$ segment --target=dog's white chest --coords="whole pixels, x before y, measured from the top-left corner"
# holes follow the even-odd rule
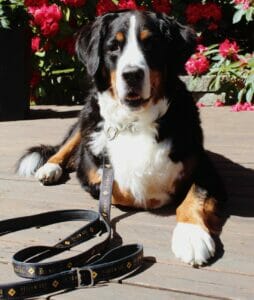
[[[114,169],[114,177],[120,189],[132,194],[135,201],[135,206],[147,208],[149,200],[156,200],[159,206],[166,204],[170,199],[170,193],[174,192],[174,184],[183,169],[182,163],[174,163],[169,157],[171,146],[170,141],[158,143],[156,140],[157,130],[157,126],[155,121],[165,114],[168,109],[168,103],[166,99],[162,99],[156,104],[152,104],[145,109],[134,112],[130,111],[111,98],[110,94],[106,92],[98,95],[99,99],[100,113],[104,120],[98,126],[99,131],[93,133],[91,137],[90,149],[96,155],[100,155],[105,147],[109,156]],[[107,137],[109,130],[111,134]]]
[[[114,169],[115,178],[120,188],[128,191],[134,196],[137,207],[139,206],[147,208],[146,201],[154,199],[160,201],[160,205],[163,205],[170,200],[169,193],[173,192],[175,179],[179,176],[179,174],[182,169],[182,164],[180,163],[175,164],[169,159],[170,147],[170,142],[164,142],[158,143],[155,138],[156,131],[154,127],[149,127],[135,132],[131,132],[127,130],[118,134],[113,140],[107,142],[107,150]]]

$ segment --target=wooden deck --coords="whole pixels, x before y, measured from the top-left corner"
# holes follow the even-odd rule
[[[123,210],[113,207],[112,213],[113,222],[119,235],[125,243],[138,242],[143,244],[145,253],[145,266],[143,271],[135,276],[127,278],[120,283],[116,280],[94,288],[77,290],[67,293],[52,295],[49,299],[135,299],[228,299],[254,299],[254,112],[231,113],[229,107],[224,108],[201,108],[201,114],[205,136],[205,145],[224,179],[229,195],[229,209],[231,216],[224,227],[221,239],[224,246],[224,252],[211,265],[199,269],[195,269],[178,261],[173,255],[170,249],[172,231],[175,225],[175,216],[171,210],[167,209],[154,213],[143,211]],[[33,120],[0,123],[0,219],[37,213],[51,210],[80,208],[97,210],[97,202],[81,190],[74,173],[66,183],[55,186],[43,187],[33,178],[20,178],[14,174],[14,163],[25,148],[35,144],[44,143],[57,143],[64,134],[68,126],[73,123],[78,107],[34,107],[32,114]],[[0,237],[0,283],[18,280],[12,270],[11,257],[14,252],[26,245],[52,244],[72,231],[78,224],[65,223],[43,228],[29,230]],[[78,246],[74,251],[79,251]]]

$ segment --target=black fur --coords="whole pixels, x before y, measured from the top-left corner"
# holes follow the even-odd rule
[[[191,29],[180,24],[174,19],[163,14],[149,12],[125,11],[123,12],[110,13],[99,17],[92,23],[84,27],[78,35],[76,46],[77,55],[84,64],[91,82],[91,87],[87,94],[84,106],[80,114],[78,123],[73,126],[63,143],[77,130],[81,130],[82,140],[78,149],[73,154],[71,160],[74,160],[78,178],[83,188],[90,193],[93,197],[98,198],[99,190],[99,184],[89,184],[88,173],[91,169],[98,169],[102,166],[103,154],[107,156],[105,152],[96,157],[91,151],[89,145],[91,134],[101,129],[97,125],[103,121],[98,104],[98,93],[110,89],[110,72],[115,70],[118,58],[121,54],[124,44],[116,44],[115,35],[118,31],[127,32],[129,24],[130,15],[135,14],[140,28],[148,28],[152,33],[151,38],[139,44],[150,69],[159,71],[162,75],[163,95],[171,105],[165,115],[156,121],[158,125],[157,142],[170,140],[172,144],[172,150],[169,157],[175,162],[185,162],[189,160],[193,160],[193,166],[189,174],[188,182],[202,182],[202,188],[206,189],[210,195],[217,195],[221,201],[225,200],[225,193],[218,191],[218,176],[210,164],[203,147],[203,138],[198,111],[190,93],[186,89],[184,85],[178,78],[179,73],[183,70],[184,63],[194,50],[195,42],[195,35]],[[59,149],[61,145],[51,148],[29,148],[29,154],[33,151],[42,153],[43,163],[54,153]],[[205,165],[210,168],[209,175],[212,179],[212,185],[207,179]],[[187,186],[186,182],[182,183]]]

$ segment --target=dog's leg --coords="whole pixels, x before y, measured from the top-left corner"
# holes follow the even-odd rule
[[[81,136],[80,131],[78,131],[72,135],[60,148],[57,153],[50,157],[46,163],[41,167],[39,168],[35,174],[35,177],[44,184],[48,184],[56,182],[59,180],[62,174],[63,170],[74,151],[78,146],[80,142],[81,138]]]
[[[100,198],[99,197],[100,186],[102,174],[102,171],[101,160],[93,155],[87,146],[84,140],[83,141],[79,146],[77,157],[77,176],[82,187],[88,192],[96,199]]]
[[[207,157],[203,156],[194,175],[194,182],[184,200],[177,209],[176,213],[177,221],[177,225],[173,232],[172,243],[172,250],[176,257],[180,258],[183,261],[195,266],[202,265],[208,262],[209,259],[215,255],[216,247],[214,240],[212,236],[219,236],[226,219],[224,208],[226,197],[224,190],[216,173]]]

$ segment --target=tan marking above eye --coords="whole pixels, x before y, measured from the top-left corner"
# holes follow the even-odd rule
[[[144,40],[150,37],[152,33],[147,29],[143,30],[140,32],[140,39],[143,40]]]
[[[125,38],[124,34],[122,33],[124,32],[117,32],[115,36],[116,40],[120,42],[123,42]]]

